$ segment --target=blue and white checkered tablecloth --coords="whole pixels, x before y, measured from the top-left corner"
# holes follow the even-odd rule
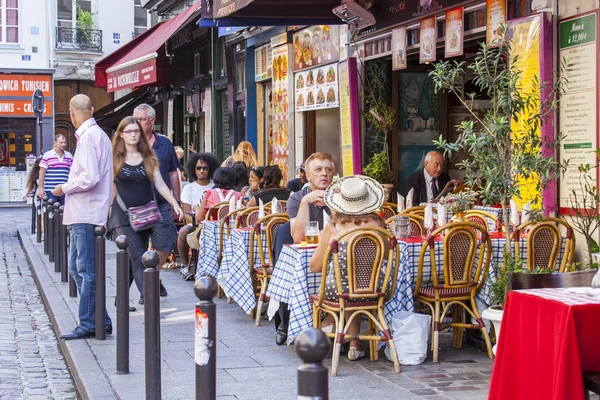
[[[220,221],[204,221],[200,236],[200,244],[198,254],[198,261],[196,271],[196,280],[203,276],[209,276],[216,278],[219,270],[218,261],[219,241],[220,225]]]
[[[243,229],[233,229],[230,237],[225,245],[223,257],[219,271],[217,275],[217,281],[227,296],[231,297],[248,315],[256,306],[256,299],[251,279],[250,270],[249,254],[250,238],[250,229],[247,228]],[[254,242],[254,262],[257,267],[261,264],[257,241]],[[266,251],[266,239],[263,234],[263,245]],[[268,262],[268,254],[265,253],[266,262]]]

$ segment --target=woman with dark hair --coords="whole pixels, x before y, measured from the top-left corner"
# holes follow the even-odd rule
[[[214,188],[208,191],[207,191],[201,204],[196,211],[196,221],[199,222],[204,220],[207,210],[215,204],[220,202],[229,201],[232,197],[236,202],[244,196],[241,193],[235,190],[235,173],[233,168],[227,167],[217,168],[213,176]]]
[[[250,169],[249,174],[249,187],[246,192],[246,196],[250,199],[261,189],[263,188],[264,184],[264,174],[265,170],[264,167],[259,166],[255,166]]]
[[[162,178],[159,170],[157,157],[148,142],[141,126],[133,117],[126,117],[119,124],[112,141],[113,147],[113,166],[114,170],[115,196],[110,211],[108,226],[109,231],[114,231],[114,237],[125,235],[129,238],[130,244],[129,248],[131,272],[130,277],[130,285],[133,278],[140,293],[143,293],[143,272],[145,268],[142,262],[142,256],[147,250],[152,228],[136,232],[130,225],[127,210],[132,207],[144,206],[154,200],[154,187],[164,199],[170,203],[180,220],[183,216],[183,211]],[[143,294],[138,303],[144,304]]]
[[[27,196],[33,191],[33,201],[35,201],[35,194],[37,191],[39,175],[40,175],[40,164],[42,160],[42,156],[39,156],[32,167],[27,179],[27,182],[25,190],[23,193],[22,200],[25,201],[27,200]]]
[[[263,178],[264,182],[263,183],[264,187],[255,193],[248,205],[250,207],[258,205],[260,200],[265,204],[270,202],[275,198],[287,201],[291,193],[291,191],[287,188],[280,185],[283,178],[281,169],[277,166],[266,166]]]
[[[188,267],[188,255],[190,248],[187,241],[187,235],[193,232],[192,219],[187,213],[192,212],[196,212],[203,199],[206,192],[215,186],[212,180],[214,172],[219,166],[218,160],[210,154],[206,153],[191,153],[186,164],[186,175],[189,177],[196,177],[194,181],[183,188],[181,195],[181,200],[183,209],[186,214],[185,217],[187,224],[179,230],[177,242],[178,250],[182,264],[181,271],[185,281],[193,277],[193,270]]]
[[[244,193],[248,190],[249,182],[249,173],[247,168],[244,162],[239,161],[234,163],[233,167],[232,167],[235,173],[235,190]]]

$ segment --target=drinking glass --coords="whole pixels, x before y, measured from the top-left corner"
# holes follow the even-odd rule
[[[309,244],[318,244],[319,242],[319,228],[318,221],[310,221],[312,222],[305,223],[305,241]]]
[[[393,222],[393,226],[392,224],[394,236],[398,239],[402,238],[406,238],[410,236],[410,220],[408,216],[395,216]]]

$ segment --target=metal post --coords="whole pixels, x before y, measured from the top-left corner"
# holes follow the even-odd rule
[[[145,374],[146,400],[161,400],[161,361],[160,338],[160,310],[159,287],[159,272],[156,268],[160,260],[158,253],[154,251],[146,251],[141,259],[146,268],[144,272],[144,317],[145,339]]]
[[[296,353],[303,360],[304,364],[298,368],[298,398],[307,399],[311,399],[328,400],[328,369],[323,365],[323,361],[329,353],[331,346],[330,341],[325,333],[318,329],[310,328],[305,330],[296,337],[295,342]]]
[[[129,254],[128,250],[129,244],[129,238],[124,235],[118,236],[115,242],[118,249],[116,259],[117,289],[116,303],[117,309],[116,368],[118,374],[129,374]]]
[[[60,266],[61,278],[61,282],[65,283],[68,282],[68,254],[67,227],[63,224],[64,206],[59,207],[59,219],[60,223],[59,227],[60,247],[59,251],[61,255],[60,260],[61,261]]]
[[[47,227],[48,235],[48,244],[47,242],[48,250],[48,256],[50,262],[54,262],[55,257],[54,256],[54,242],[55,236],[54,227],[55,229],[54,220],[54,202],[51,198],[48,201],[48,223]]]
[[[76,282],[71,273],[69,272],[68,276],[69,284],[69,297],[78,297],[78,290]],[[69,226],[65,226],[67,242],[68,243],[67,247],[69,250],[69,255],[70,253],[70,248],[72,244],[71,242],[70,233],[71,229]],[[68,262],[67,264],[67,270],[69,267]]]
[[[95,338],[98,340],[106,340],[106,279],[105,256],[105,238],[106,228],[103,226],[97,226],[94,228],[95,238],[95,293]]]
[[[60,243],[61,242],[60,235],[60,226],[61,222],[60,217],[60,209],[61,205],[58,201],[54,203],[54,220],[53,237],[54,235],[53,242],[53,250],[52,252],[54,256],[55,265],[55,272],[61,272],[61,255],[62,257]]]
[[[49,203],[49,199],[45,196],[43,199],[43,232],[44,250],[44,254],[48,256],[48,223]]]
[[[218,289],[216,280],[211,277],[202,277],[194,283],[194,291],[199,301],[196,305],[195,316],[195,361],[196,365],[195,382],[196,400],[216,400],[216,306],[213,300],[217,293]]]
[[[31,234],[35,234],[36,232],[37,209],[36,203],[37,191],[37,187],[35,187],[34,192],[34,194],[32,198],[32,202],[31,229]]]
[[[42,224],[43,200],[38,198],[37,195],[37,189],[34,198],[34,204],[37,198],[38,205],[37,203],[37,239],[37,243],[41,243],[42,241]]]

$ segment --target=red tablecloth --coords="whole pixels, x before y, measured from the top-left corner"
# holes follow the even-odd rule
[[[583,372],[600,372],[600,299],[581,294],[568,293],[563,289],[536,289],[524,291],[511,291],[508,295],[503,316],[501,333],[493,370],[489,399],[508,400],[528,399],[555,400],[584,400],[584,394],[582,376]]]

